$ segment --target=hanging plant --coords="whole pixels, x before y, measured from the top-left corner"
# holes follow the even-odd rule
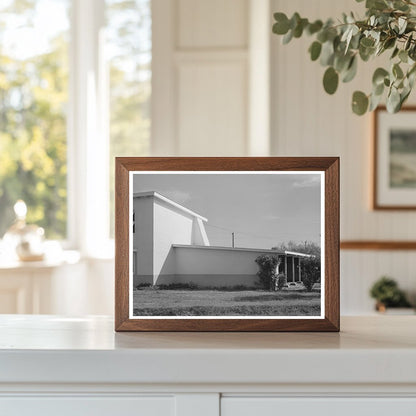
[[[416,74],[416,1],[406,0],[366,0],[366,11],[364,19],[358,19],[352,12],[348,15],[344,13],[339,23],[330,18],[325,22],[318,20],[312,22],[296,13],[289,19],[284,13],[274,13],[273,33],[283,36],[283,44],[287,44],[294,38],[299,38],[305,34],[313,36],[314,40],[309,47],[309,53],[312,61],[319,61],[322,66],[326,67],[323,78],[323,88],[329,94],[335,94],[340,81],[349,82],[354,79],[357,72],[357,65],[359,60],[366,62],[375,57],[386,53],[390,54],[390,65],[386,68],[380,67],[375,70],[372,79],[372,88],[371,93],[367,94],[361,91],[355,91],[352,96],[352,109],[355,114],[362,115],[368,111],[372,111],[377,107],[384,96],[386,96],[386,108],[391,113],[398,112],[408,97],[414,86]],[[360,3],[365,0],[355,0]]]

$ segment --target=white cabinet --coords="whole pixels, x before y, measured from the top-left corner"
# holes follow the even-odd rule
[[[175,416],[174,397],[156,397],[102,397],[98,396],[80,397],[75,396],[60,397],[53,396],[31,397],[0,398],[0,414],[10,416],[53,416],[57,415],[62,416],[141,416]]]
[[[355,416],[416,416],[416,316],[395,316],[347,317],[341,319],[341,333],[115,333],[112,319],[104,317],[81,317],[75,318],[41,315],[0,316],[0,416],[73,416],[196,416]]]
[[[387,399],[383,398],[296,398],[248,397],[230,398],[224,397],[221,402],[221,416],[276,416],[280,415],[321,416],[349,416],[353,415],[362,416],[390,416],[396,414],[402,416],[414,416],[416,413],[416,398],[391,398]]]

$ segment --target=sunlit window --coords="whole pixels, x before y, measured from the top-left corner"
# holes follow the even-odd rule
[[[144,156],[149,153],[150,133],[151,64],[151,0],[106,0],[107,6],[107,52],[110,75],[110,204],[110,235],[114,236],[114,156]]]
[[[28,207],[27,221],[44,227],[48,238],[65,238],[67,233],[67,151],[66,114],[68,99],[68,56],[70,19],[69,18],[70,0],[1,0],[0,5],[0,238],[14,219],[13,206],[17,199],[23,199]]]
[[[102,172],[102,177],[109,177],[108,198],[102,212],[110,212],[109,236],[114,237],[114,156],[143,156],[149,154],[150,136],[151,60],[152,55],[151,26],[151,0],[97,0],[93,2],[68,0],[0,0],[0,239],[14,220],[13,205],[19,199],[24,199],[28,208],[27,221],[44,227],[47,239],[69,239],[75,247],[86,237],[70,231],[79,224],[89,200],[79,190],[84,182],[83,176],[88,169],[95,169],[91,160],[99,154],[99,158],[109,160],[108,172]],[[89,87],[82,81],[98,79],[98,74],[106,73],[108,82],[103,90],[91,90],[99,99],[105,114],[81,113],[76,103],[83,103],[82,91]],[[86,156],[85,149],[90,148],[79,141],[95,136],[88,129],[101,123],[97,131],[110,133],[108,151]],[[99,62],[94,74],[90,73],[92,66],[82,64],[82,59],[93,57],[98,50],[98,57],[104,52],[107,63]],[[98,29],[94,25],[101,13],[105,14],[105,41],[101,38],[102,20]],[[94,41],[82,43],[83,36]],[[81,233],[94,234],[82,228]],[[100,138],[107,140],[104,133]]]

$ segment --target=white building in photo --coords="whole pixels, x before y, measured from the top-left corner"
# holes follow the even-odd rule
[[[240,248],[211,246],[204,225],[208,220],[202,216],[154,191],[133,193],[133,286],[147,282],[155,285],[177,283],[192,283],[202,287],[227,287],[241,285],[253,287],[258,280],[258,266],[254,260],[261,254],[274,254],[285,257],[285,261],[281,265],[281,272],[285,273],[289,282],[302,281],[301,263],[300,258],[310,256],[300,253],[250,248]]]

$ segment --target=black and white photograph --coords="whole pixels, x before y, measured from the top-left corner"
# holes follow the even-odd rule
[[[317,318],[324,316],[324,255],[324,232],[324,173],[319,171],[259,172],[143,172],[130,172],[130,318],[208,317]]]

